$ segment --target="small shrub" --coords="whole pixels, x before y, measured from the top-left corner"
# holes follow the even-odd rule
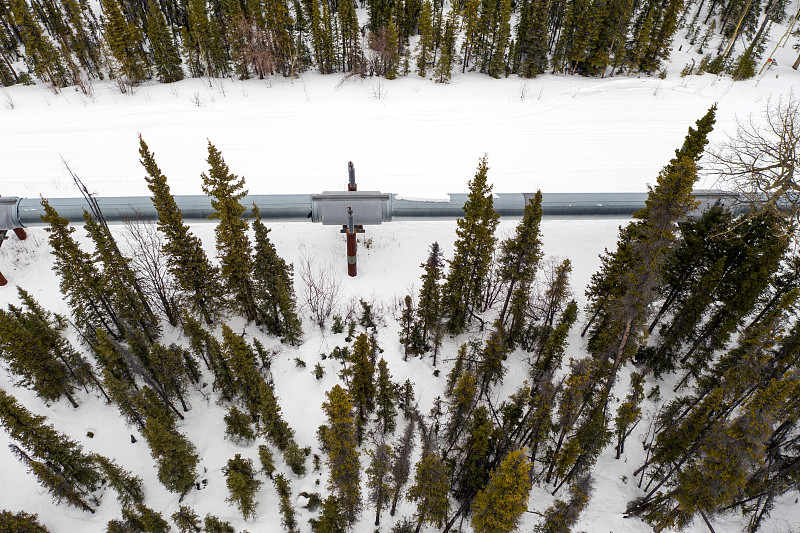
[[[337,314],[333,316],[333,322],[331,328],[331,332],[334,334],[338,334],[343,333],[344,329],[344,324],[341,316]]]
[[[296,368],[303,369],[301,368],[306,368],[307,365],[306,364],[303,360],[297,357],[295,359]]]
[[[314,368],[314,375],[317,380],[321,380],[324,375],[324,369],[320,363],[317,363]]]

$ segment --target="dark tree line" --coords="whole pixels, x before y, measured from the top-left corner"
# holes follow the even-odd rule
[[[446,83],[455,69],[480,71],[494,77],[517,75],[529,78],[545,72],[599,76],[640,72],[656,74],[670,54],[674,36],[681,28],[702,57],[699,65],[688,65],[684,73],[727,70],[736,80],[754,76],[772,23],[786,17],[787,0],[695,0],[688,2],[681,0],[468,0],[446,4],[443,0],[369,0],[366,4],[368,24],[359,28],[355,1],[302,0],[232,1],[192,0],[101,0],[98,12],[85,0],[12,0],[0,6],[0,84],[31,83],[37,78],[58,87],[77,85],[91,92],[91,79],[109,77],[117,81],[120,89],[153,78],[168,84],[188,76],[259,78],[275,75],[294,76],[312,67],[325,74],[337,72],[391,78],[415,72]],[[738,37],[744,44],[742,53],[734,58],[731,45]],[[704,53],[712,37],[721,41],[715,53]]]

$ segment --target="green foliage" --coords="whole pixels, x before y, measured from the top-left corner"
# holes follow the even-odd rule
[[[302,333],[301,321],[296,312],[296,299],[293,283],[293,266],[286,263],[278,254],[268,235],[270,231],[263,223],[258,209],[254,204],[253,211],[255,219],[253,223],[254,235],[254,254],[252,262],[252,269],[256,308],[259,322],[271,333],[282,337],[282,341],[294,345],[300,344]]]
[[[499,215],[494,211],[491,187],[487,182],[488,160],[485,155],[480,161],[474,179],[469,182],[469,191],[468,199],[463,208],[465,215],[457,220],[455,251],[443,290],[443,297],[448,317],[448,329],[455,334],[463,332],[475,313],[482,311],[485,281],[488,275],[496,240],[494,233],[499,221]]]
[[[251,244],[247,235],[249,224],[242,217],[247,209],[238,202],[248,193],[244,188],[244,179],[231,173],[220,152],[209,141],[208,146],[208,157],[209,171],[202,174],[203,183],[202,189],[211,199],[211,204],[214,211],[210,218],[220,220],[215,229],[217,254],[220,260],[220,270],[227,293],[233,304],[249,321],[258,321],[256,306],[254,281],[251,275],[253,268]]]
[[[342,511],[337,498],[331,494],[323,501],[321,514],[318,520],[313,518],[309,520],[313,533],[346,533],[348,530],[348,523]]]
[[[295,510],[291,502],[291,486],[289,480],[281,474],[278,474],[273,477],[276,490],[279,496],[280,500],[279,506],[282,519],[281,520],[282,525],[289,533],[293,533],[297,531],[297,522]]]
[[[520,518],[527,508],[528,494],[531,488],[529,473],[531,465],[523,449],[510,452],[492,473],[488,485],[476,497],[472,521],[472,525],[476,533],[509,533],[516,528]]]
[[[236,454],[233,458],[228,460],[227,465],[223,470],[226,478],[226,483],[229,493],[229,497],[225,499],[230,503],[234,503],[242,514],[244,519],[255,518],[257,504],[255,501],[255,495],[259,488],[262,482],[256,479],[252,460],[248,459],[242,459],[241,454]]]
[[[327,462],[329,469],[329,489],[334,491],[347,524],[353,524],[359,515],[361,508],[361,496],[359,483],[360,475],[360,468],[354,419],[352,414],[353,406],[350,394],[339,385],[335,385],[327,394],[327,400],[322,406],[327,418],[327,426],[322,426],[319,434],[321,445],[327,456]]]
[[[391,498],[391,493],[390,476],[393,453],[391,448],[386,443],[378,443],[375,449],[369,452],[371,459],[366,471],[367,477],[367,485],[370,490],[369,495],[369,499],[376,509],[376,515],[375,526],[380,525],[380,513],[388,504]]]
[[[161,514],[149,508],[142,504],[137,504],[135,510],[126,508],[122,509],[122,514],[127,530],[136,533],[169,533],[171,529],[167,521],[162,518]]]
[[[171,517],[180,533],[199,533],[201,530],[201,522],[199,517],[195,511],[191,507],[184,505],[180,505],[178,511],[172,514]]]
[[[216,517],[208,513],[204,519],[204,529],[205,533],[235,533],[235,529],[231,526],[229,522],[223,521]]]
[[[199,313],[209,325],[218,317],[222,294],[218,281],[219,273],[218,269],[210,264],[200,241],[183,222],[182,215],[172,195],[166,178],[157,165],[153,156],[140,134],[140,160],[147,173],[145,179],[152,194],[152,202],[158,213],[158,228],[166,238],[163,249],[166,256],[170,272],[188,299],[192,310]]]
[[[183,495],[193,488],[195,479],[197,475],[196,471],[199,458],[192,443],[175,428],[171,420],[152,415],[147,417],[143,433],[151,450],[151,454],[156,461],[159,481],[169,490]]]
[[[375,407],[376,419],[381,429],[382,434],[393,433],[396,426],[396,410],[397,396],[394,383],[385,359],[381,358],[378,363],[377,391],[375,399],[376,409]]]
[[[440,455],[435,452],[427,452],[416,465],[414,483],[408,490],[407,495],[409,500],[416,502],[417,506],[417,519],[419,524],[427,523],[436,527],[442,527],[449,510],[449,475],[446,467]]]
[[[242,412],[235,406],[231,406],[224,418],[226,426],[225,434],[226,438],[237,444],[244,445],[249,445],[254,441],[256,434],[252,424],[254,420],[247,414]]]
[[[49,533],[49,530],[39,522],[37,514],[30,514],[23,511],[16,513],[6,510],[0,510],[0,532],[5,533]]]

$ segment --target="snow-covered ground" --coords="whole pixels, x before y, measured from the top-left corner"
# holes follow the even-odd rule
[[[715,102],[719,105],[712,143],[734,130],[736,117],[760,112],[768,99],[786,95],[800,80],[800,73],[789,68],[797,54],[788,46],[775,54],[779,64],[753,80],[738,82],[710,75],[678,77],[683,65],[702,58],[694,52],[674,50],[666,79],[627,77],[596,79],[546,75],[528,81],[514,77],[498,80],[474,73],[456,75],[448,86],[411,76],[393,81],[307,74],[293,81],[282,78],[243,81],[192,79],[169,85],[147,84],[124,96],[111,84],[95,81],[91,97],[70,89],[55,94],[44,86],[0,88],[0,193],[4,196],[77,196],[62,163],[62,157],[91,189],[104,196],[147,194],[137,150],[137,132],[144,136],[176,194],[199,194],[208,139],[220,149],[233,172],[244,176],[250,193],[311,193],[344,188],[347,160],[355,163],[359,187],[419,198],[439,198],[446,192],[464,192],[481,155],[488,152],[495,192],[615,192],[644,191],[680,144],[688,128]],[[347,279],[343,239],[336,228],[303,223],[270,223],[278,252],[297,266],[304,256],[333,266],[343,285],[342,307],[353,297],[377,301],[388,321],[379,338],[395,381],[413,380],[424,413],[440,390],[450,362],[443,361],[441,377],[435,377],[429,359],[402,361],[396,325],[391,319],[392,300],[419,287],[420,266],[432,241],[439,241],[447,258],[452,255],[455,221],[397,222],[367,229],[373,244],[359,248],[359,277]],[[144,479],[148,505],[168,516],[178,507],[177,497],[161,488],[145,440],[130,444],[131,432],[114,409],[84,393],[78,411],[62,403],[46,406],[28,390],[13,387],[9,373],[0,369],[0,386],[11,391],[33,412],[47,414],[53,424],[92,451],[109,455]],[[224,409],[195,391],[183,430],[198,449],[210,485],[183,500],[203,515],[209,512],[251,531],[281,531],[275,491],[267,479],[259,494],[258,519],[245,523],[229,504],[221,467],[236,453],[256,459],[256,445],[242,449],[224,440]],[[272,368],[281,405],[300,445],[319,450],[315,434],[325,393],[336,382],[337,363],[325,359],[326,376],[319,382],[310,373],[321,355],[344,343],[343,335],[320,334],[307,320],[305,342],[299,349],[285,348]],[[110,493],[94,516],[54,503],[9,451],[7,434],[0,431],[0,507],[37,513],[52,532],[103,532],[108,519],[119,517],[119,507]],[[620,461],[609,448],[596,465],[596,493],[575,531],[645,532],[650,529],[638,520],[621,518],[626,502],[638,494],[631,474],[644,458],[637,436],[645,430],[644,423],[633,434]],[[569,257],[573,264],[572,285],[578,302],[604,248],[614,246],[619,219],[549,217],[543,223],[545,249],[549,256]],[[0,250],[0,269],[11,283],[0,291],[0,305],[16,302],[15,284],[26,288],[50,310],[67,314],[49,258],[44,229],[32,228],[25,243],[11,238]],[[762,531],[783,532],[800,523],[800,507],[794,494],[780,501]],[[295,496],[301,491],[325,493],[325,471],[291,478]],[[526,372],[520,353],[509,359],[509,373],[498,397],[512,392]],[[544,488],[534,488],[528,509],[542,512],[553,499]],[[714,519],[718,532],[741,531],[743,519],[734,515]],[[193,225],[213,256],[213,225]],[[374,531],[372,513],[366,509],[355,533]],[[583,353],[577,325],[572,333],[570,355]],[[520,531],[530,531],[538,516],[526,513]],[[510,234],[516,221],[501,221],[500,234]],[[308,531],[308,513],[300,508],[301,531]],[[445,358],[456,350],[456,341],[446,341]],[[617,390],[621,398],[628,381],[624,372]],[[380,529],[387,532],[393,521],[386,515]],[[690,531],[705,532],[707,526],[696,522]],[[404,503],[397,514],[410,515],[411,507]],[[297,369],[294,357],[304,360],[308,367]],[[166,340],[178,339],[178,332],[166,332]],[[697,186],[714,186],[710,177]]]
[[[791,70],[794,52],[787,46],[778,65],[752,81],[737,82],[707,74],[682,78],[677,75],[684,64],[701,57],[693,52],[675,52],[668,78],[611,77],[603,79],[545,75],[528,81],[514,76],[499,81],[478,73],[457,74],[449,85],[437,84],[414,75],[392,81],[324,76],[309,71],[296,81],[280,77],[258,81],[190,79],[170,85],[148,84],[124,96],[111,83],[95,81],[92,98],[68,88],[56,95],[44,86],[0,88],[0,195],[68,197],[76,194],[63,169],[62,158],[101,196],[147,194],[138,159],[137,133],[143,134],[176,194],[201,194],[199,174],[206,169],[207,140],[216,145],[234,172],[244,176],[251,193],[313,193],[344,187],[347,161],[354,161],[360,188],[421,197],[438,197],[447,192],[463,192],[480,156],[487,152],[496,192],[630,192],[643,191],[681,142],[687,130],[714,102],[720,103],[713,141],[734,130],[736,117],[760,111],[768,98],[783,95],[800,81],[800,72]]]

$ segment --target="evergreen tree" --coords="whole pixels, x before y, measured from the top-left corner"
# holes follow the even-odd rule
[[[408,489],[407,496],[409,500],[416,502],[417,506],[417,525],[415,533],[419,533],[421,527],[424,523],[441,527],[445,520],[449,509],[448,491],[449,487],[449,478],[446,466],[437,452],[429,451],[423,455],[422,459],[416,464],[414,484]]]
[[[384,443],[378,443],[375,449],[370,451],[371,461],[366,471],[367,477],[367,485],[370,490],[369,495],[369,499],[376,509],[376,513],[375,526],[380,525],[380,518],[381,512],[388,504],[391,498],[391,486],[389,481],[393,453],[390,447]]]
[[[527,508],[528,495],[531,488],[529,476],[530,463],[521,449],[508,454],[492,474],[488,485],[476,497],[472,525],[477,533],[509,533],[516,529],[519,520]]]
[[[439,83],[448,83],[452,74],[452,67],[456,57],[456,33],[458,28],[457,11],[457,7],[453,4],[446,20],[442,20],[443,24],[441,31],[442,36],[440,45],[439,56],[436,62],[435,77]]]
[[[148,342],[153,342],[160,334],[158,319],[142,289],[136,274],[130,264],[130,259],[122,255],[99,209],[94,213],[100,217],[93,217],[86,209],[83,213],[84,227],[95,246],[93,257],[95,264],[102,264],[103,285],[111,298],[111,302],[117,315],[121,317],[127,327],[137,329],[146,336]],[[127,328],[125,334],[130,335]]]
[[[509,46],[509,41],[511,33],[510,19],[511,17],[511,0],[500,0],[497,15],[497,27],[492,46],[491,56],[486,71],[492,77],[498,78],[506,72],[506,52]]]
[[[500,256],[497,275],[504,284],[506,293],[499,321],[513,332],[524,330],[524,324],[508,322],[509,305],[512,301],[519,302],[512,307],[524,307],[529,297],[530,288],[534,280],[538,264],[542,257],[541,246],[541,233],[540,228],[542,213],[541,203],[542,199],[541,191],[537,191],[536,195],[525,206],[522,219],[517,226],[515,235],[503,241],[500,246]],[[509,341],[512,346],[515,340],[513,337]],[[516,321],[521,320],[522,316],[516,316]]]
[[[459,514],[468,512],[475,497],[485,486],[489,479],[491,468],[491,457],[494,451],[494,427],[489,417],[488,409],[484,406],[478,406],[473,412],[469,425],[466,431],[467,435],[458,460],[454,462],[458,465],[454,473],[455,497],[463,503]]]
[[[402,436],[399,442],[395,447],[396,451],[391,467],[392,495],[392,503],[390,511],[390,516],[394,516],[399,498],[401,494],[402,489],[409,479],[411,468],[411,457],[414,447],[414,441],[415,429],[414,420],[412,419],[407,422]]]
[[[151,449],[151,453],[157,464],[159,481],[169,490],[183,495],[193,488],[196,475],[196,470],[199,458],[192,443],[176,430],[171,419],[152,410],[146,418],[143,434]]]
[[[357,338],[349,355],[351,366],[349,370],[351,374],[349,390],[355,411],[355,426],[358,443],[362,442],[369,415],[375,410],[375,397],[376,391],[374,378],[375,368],[371,360],[372,344],[366,333],[362,333]]]
[[[422,3],[422,8],[419,21],[419,39],[417,43],[417,50],[416,71],[420,77],[425,78],[428,72],[428,68],[431,61],[432,50],[433,46],[432,7],[430,1],[426,0]]]
[[[554,502],[544,513],[544,520],[535,526],[534,533],[568,533],[577,522],[581,512],[587,505],[590,499],[593,489],[594,481],[590,475],[586,475],[570,486],[569,490],[570,498],[567,502],[559,499]]]
[[[259,455],[259,459],[263,472],[271,479],[273,478],[273,474],[275,470],[275,466],[273,457],[272,453],[269,448],[265,445],[259,445],[258,449]]]
[[[0,511],[0,531],[10,533],[50,533],[48,529],[39,522],[37,514],[29,514],[23,511],[15,513],[4,509]]]
[[[465,216],[457,220],[455,252],[443,291],[443,297],[448,315],[448,327],[451,333],[457,334],[463,331],[476,312],[480,312],[483,302],[483,291],[485,282],[488,275],[495,244],[494,232],[499,221],[499,215],[494,211],[491,187],[487,182],[488,161],[485,155],[479,162],[475,178],[469,182],[469,197],[463,208]]]
[[[397,396],[394,384],[385,359],[381,358],[378,363],[377,389],[375,399],[376,420],[379,425],[382,434],[384,435],[393,433],[396,427],[396,408]]]
[[[242,312],[249,322],[259,319],[256,310],[254,283],[250,275],[253,269],[253,260],[251,256],[251,245],[247,235],[248,227],[247,221],[241,218],[246,209],[238,201],[248,193],[244,188],[244,179],[231,174],[219,151],[209,141],[208,148],[209,155],[207,161],[210,167],[209,172],[201,175],[203,182],[203,191],[212,199],[211,204],[215,212],[209,217],[220,220],[215,229],[217,251],[221,266],[220,270],[226,289],[236,308]]]
[[[201,522],[199,517],[193,509],[185,505],[181,505],[177,511],[171,515],[172,519],[180,533],[201,533]]]
[[[297,522],[294,508],[291,502],[291,486],[289,480],[281,474],[277,474],[274,478],[274,483],[280,499],[281,522],[283,526],[289,533],[293,533],[297,531]]]
[[[219,518],[208,513],[204,519],[204,529],[205,533],[235,533],[235,529],[231,526],[229,522],[220,520]]]
[[[67,326],[64,318],[45,311],[24,289],[18,288],[18,293],[26,309],[9,305],[9,312],[0,311],[0,355],[8,364],[11,371],[21,379],[16,385],[30,386],[42,398],[47,401],[53,401],[65,396],[75,408],[79,406],[73,396],[76,386],[94,386],[97,380],[88,362],[60,335]]]
[[[248,459],[242,459],[241,454],[236,454],[233,458],[228,460],[227,465],[223,470],[225,474],[229,495],[227,501],[236,505],[245,520],[249,518],[255,518],[257,504],[254,499],[257,492],[262,482],[256,479],[252,460]]]
[[[116,492],[118,501],[123,508],[135,508],[136,506],[144,503],[144,494],[142,480],[138,477],[127,471],[122,468],[112,460],[100,455],[95,454],[93,457],[108,483]]]
[[[296,298],[293,285],[293,266],[287,264],[278,254],[268,235],[270,230],[262,223],[258,208],[254,204],[253,213],[255,217],[253,225],[255,235],[254,244],[253,270],[252,274],[255,293],[255,303],[259,321],[266,326],[267,330],[274,334],[282,336],[282,340],[294,346],[300,343],[302,332],[301,321],[296,312]]]
[[[330,495],[323,501],[321,514],[318,520],[313,518],[309,520],[313,533],[346,533],[348,530],[348,524],[343,514],[336,496]]]
[[[231,406],[228,411],[224,419],[226,426],[225,434],[226,438],[237,444],[244,445],[250,445],[255,439],[256,435],[252,425],[252,418],[248,415],[239,410],[236,406]]]
[[[420,328],[422,332],[422,342],[426,350],[430,349],[429,343],[433,345],[433,366],[436,366],[436,361],[443,335],[441,319],[442,303],[441,287],[440,282],[442,278],[442,255],[438,243],[434,242],[431,246],[427,261],[421,265],[425,270],[422,276],[422,285],[419,295],[419,304],[417,308],[417,313],[420,323]]]
[[[551,8],[551,0],[526,0],[522,3],[517,28],[517,40],[515,64],[516,71],[522,76],[528,78],[544,73],[547,68],[548,40],[547,36],[548,14]]]
[[[161,514],[147,507],[143,504],[137,504],[135,509],[123,509],[122,515],[125,520],[125,524],[129,530],[138,533],[169,533],[171,529],[168,523],[162,518]]]
[[[185,76],[181,66],[181,59],[178,48],[167,26],[167,22],[156,0],[149,0],[147,6],[146,33],[149,41],[153,64],[160,82],[169,83],[182,80]]]
[[[408,355],[418,355],[424,351],[421,328],[415,319],[416,310],[414,308],[411,296],[407,294],[404,299],[404,306],[401,312],[401,321],[400,342],[404,348],[404,361],[407,361]]]
[[[117,0],[100,0],[103,12],[106,39],[110,50],[117,62],[120,74],[125,76],[130,83],[135,84],[145,80],[149,75],[149,65],[142,44],[142,35],[140,29],[123,14],[123,9]]]
[[[62,56],[46,34],[45,30],[39,23],[25,0],[10,0],[8,4],[10,13],[16,23],[14,31],[15,37],[25,48],[25,61],[35,76],[50,83],[55,87],[66,87],[71,81],[68,75],[68,69],[64,63]]]
[[[624,402],[618,407],[615,419],[615,430],[617,438],[616,453],[616,458],[619,459],[624,450],[624,444],[627,437],[631,434],[641,417],[641,409],[640,405],[644,397],[643,387],[644,377],[640,374],[634,372],[631,374],[630,391],[626,397]]]
[[[65,501],[71,505],[93,513],[94,509],[88,504],[95,503],[91,493],[99,488],[103,475],[93,456],[85,454],[81,446],[67,437],[57,432],[52,426],[45,424],[46,417],[31,414],[27,409],[19,404],[14,397],[0,389],[0,421],[11,438],[18,442],[21,446],[11,445],[12,451],[28,466],[30,470],[53,496],[57,502]]]
[[[630,224],[625,235],[631,240],[621,237],[616,255],[608,264],[618,263],[627,265],[624,271],[614,272],[617,279],[608,283],[615,288],[605,304],[604,317],[590,341],[590,351],[599,355],[604,364],[609,364],[603,396],[607,399],[619,368],[625,359],[630,356],[636,339],[641,336],[659,285],[667,254],[675,241],[676,221],[687,214],[694,206],[695,202],[691,194],[693,184],[697,177],[696,164],[702,154],[709,133],[713,127],[716,106],[712,106],[706,115],[697,122],[698,130],[690,129],[681,148],[676,151],[676,155],[658,176],[657,185],[651,189],[645,207],[634,215],[636,222]]]
[[[45,213],[42,217],[42,221],[48,224],[49,241],[54,259],[53,269],[60,276],[60,291],[65,296],[70,307],[77,326],[87,339],[92,339],[98,329],[107,333],[114,338],[121,338],[125,330],[122,320],[116,313],[105,281],[92,261],[91,256],[80,248],[72,235],[75,230],[69,226],[69,221],[61,216],[43,198],[42,203]]]
[[[145,179],[152,194],[152,201],[159,215],[158,226],[166,238],[163,251],[167,256],[170,271],[189,300],[194,311],[199,312],[207,324],[211,324],[219,312],[221,293],[217,278],[218,270],[210,264],[199,239],[191,233],[188,225],[184,224],[181,213],[170,191],[166,178],[156,164],[152,154],[140,135],[140,160],[148,174]]]
[[[357,447],[356,430],[352,413],[353,405],[350,395],[337,384],[327,394],[327,401],[323,403],[323,409],[326,413],[328,424],[322,427],[320,433],[321,443],[328,457],[327,461],[329,469],[329,489],[335,492],[343,515],[347,524],[351,525],[356,521],[361,509],[361,496],[359,483],[360,473],[360,467]]]

